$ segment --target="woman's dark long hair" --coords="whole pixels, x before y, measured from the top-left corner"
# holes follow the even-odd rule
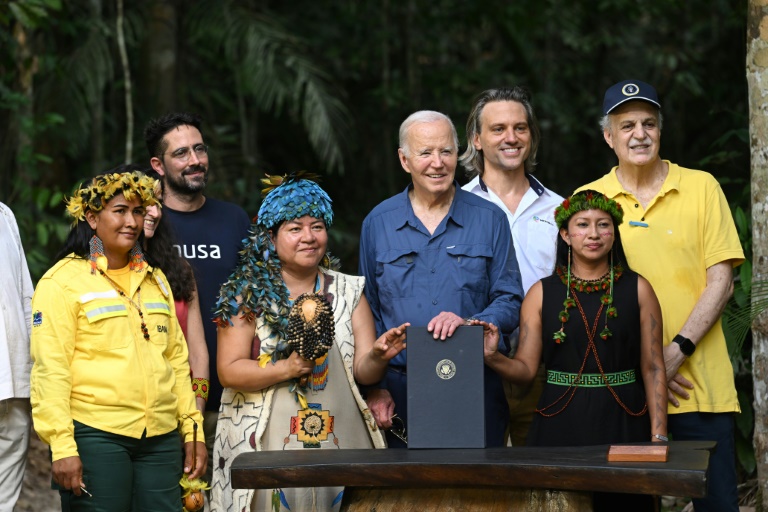
[[[611,251],[614,265],[621,264],[625,270],[631,270],[626,259],[619,228],[615,220],[611,215],[611,219],[614,226],[614,242]],[[556,265],[559,266],[567,267],[568,263],[568,252],[569,246],[560,235],[558,230],[556,260]],[[581,192],[592,192],[597,195],[601,193],[595,191],[587,190]],[[570,217],[566,221],[564,225],[566,230]]]
[[[187,302],[193,299],[195,291],[195,278],[193,270],[189,263],[181,257],[175,246],[175,240],[167,220],[161,220],[156,225],[154,235],[150,238],[145,238],[145,257],[150,264],[161,269],[165,274],[171,287],[175,300],[181,300]],[[152,169],[144,170],[145,174],[159,181],[162,190],[164,190],[163,183],[159,174]]]
[[[95,232],[86,221],[79,221],[72,226],[62,247],[54,257],[56,262],[72,253],[79,257],[88,259],[90,252],[89,243]]]

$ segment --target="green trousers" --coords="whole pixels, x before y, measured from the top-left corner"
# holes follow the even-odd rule
[[[96,429],[75,421],[75,438],[83,467],[83,480],[91,497],[84,493],[77,497],[72,491],[60,490],[62,511],[137,512],[141,511],[166,512],[179,512],[181,508],[181,488],[179,484],[182,474],[183,459],[178,434],[175,430],[159,436],[137,439],[109,433]]]

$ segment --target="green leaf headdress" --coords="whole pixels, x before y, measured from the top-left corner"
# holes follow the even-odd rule
[[[623,221],[623,211],[620,204],[602,194],[590,190],[576,193],[563,201],[555,210],[555,220],[558,228],[567,227],[568,220],[577,212],[597,209],[608,213],[613,217],[616,230]]]

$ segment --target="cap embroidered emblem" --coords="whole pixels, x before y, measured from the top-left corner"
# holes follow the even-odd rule
[[[622,93],[626,96],[633,96],[639,93],[639,88],[637,85],[630,83],[631,84],[626,84],[622,89]]]

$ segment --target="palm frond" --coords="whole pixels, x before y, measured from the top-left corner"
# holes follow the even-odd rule
[[[188,12],[190,29],[195,39],[220,49],[232,68],[237,70],[241,88],[261,110],[280,115],[285,110],[303,126],[313,150],[331,170],[344,171],[343,149],[348,126],[349,113],[341,100],[342,92],[332,84],[330,77],[319,65],[307,43],[287,30],[275,19],[263,14],[255,14],[233,0],[221,2],[202,2]]]
[[[94,20],[92,28],[82,42],[66,57],[61,62],[58,68],[48,75],[39,88],[39,103],[41,111],[50,111],[59,113],[65,118],[68,128],[63,134],[71,154],[77,154],[86,147],[91,129],[91,113],[96,102],[102,101],[105,84],[113,78],[113,67],[109,44],[111,35],[109,27],[101,21]]]
[[[756,318],[768,309],[768,281],[752,281],[750,293],[738,299],[735,297],[730,300],[723,311],[722,324],[731,357],[740,352]]]

